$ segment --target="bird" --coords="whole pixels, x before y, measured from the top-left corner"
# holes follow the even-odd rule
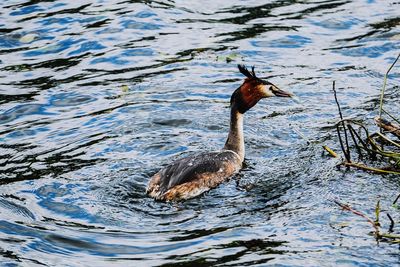
[[[245,77],[244,81],[232,94],[230,100],[230,120],[229,133],[224,146],[220,151],[204,152],[175,160],[152,176],[148,183],[146,190],[147,195],[159,201],[181,201],[196,197],[226,181],[242,169],[245,156],[245,151],[243,127],[243,118],[245,113],[254,106],[262,99],[276,96],[279,97],[291,97],[294,95],[282,90],[268,81],[257,77],[254,70],[254,65],[250,72],[245,65],[238,64],[238,69]]]

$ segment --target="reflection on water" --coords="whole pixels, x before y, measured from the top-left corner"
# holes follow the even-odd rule
[[[335,79],[346,116],[366,120],[371,126],[384,73],[400,49],[399,3],[395,1],[202,1],[9,1],[1,2],[0,41],[0,253],[2,264],[73,265],[169,265],[177,262],[185,266],[244,265],[267,264],[312,266],[327,265],[393,265],[398,263],[398,247],[391,244],[376,244],[367,223],[339,210],[330,200],[341,199],[371,215],[378,197],[392,215],[399,213],[390,205],[399,190],[398,178],[336,169],[336,160],[326,157],[321,151],[322,143],[339,150],[332,124],[338,120],[330,86]],[[247,153],[246,168],[229,182],[197,198],[181,203],[160,203],[146,197],[144,191],[149,177],[173,158],[203,150],[214,150],[222,147],[227,135],[229,95],[238,87],[242,79],[236,68],[238,63],[256,66],[259,73],[284,89],[294,92],[300,99],[300,103],[275,99],[264,101],[246,115],[245,128]],[[394,68],[388,87],[388,107],[398,111],[398,85],[400,72]],[[309,144],[299,133],[318,142]],[[382,225],[387,225],[386,217],[382,216]]]

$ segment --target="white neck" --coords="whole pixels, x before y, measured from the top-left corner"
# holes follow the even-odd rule
[[[238,111],[234,104],[233,104],[231,109],[230,126],[229,134],[224,147],[225,150],[231,150],[237,153],[239,156],[242,162],[244,161],[245,149],[244,143],[243,126],[243,114],[239,112]]]

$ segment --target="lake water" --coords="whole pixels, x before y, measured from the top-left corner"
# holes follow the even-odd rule
[[[362,218],[340,209],[332,200],[340,200],[373,217],[375,204],[380,198],[382,210],[381,221],[383,231],[389,228],[388,212],[395,220],[395,232],[399,230],[400,211],[391,204],[399,192],[400,183],[397,176],[380,176],[356,170],[336,169],[337,160],[322,151],[322,144],[340,152],[334,124],[339,119],[331,88],[335,79],[344,116],[362,120],[372,127],[384,74],[400,50],[400,2],[396,0],[278,1],[111,1],[5,1],[0,3],[0,245],[1,265],[8,266],[198,266],[246,266],[251,265],[306,266],[394,266],[399,264],[399,245],[375,240],[372,227]],[[257,73],[285,90],[295,93],[301,102],[280,98],[263,100],[245,116],[246,167],[235,178],[200,197],[181,203],[156,202],[145,195],[146,184],[152,175],[172,160],[195,152],[221,149],[226,138],[229,122],[229,97],[244,79],[235,66],[240,63],[255,67]],[[387,87],[386,108],[393,111],[400,110],[400,68],[394,67]]]

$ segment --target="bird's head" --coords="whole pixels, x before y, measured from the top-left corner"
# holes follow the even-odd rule
[[[280,89],[276,86],[268,81],[261,79],[256,76],[254,70],[253,66],[251,72],[243,65],[238,65],[239,71],[246,77],[243,83],[239,88],[235,90],[231,97],[231,105],[235,105],[240,113],[244,113],[255,105],[260,99],[270,97],[276,96],[281,97],[292,97],[293,95]]]

